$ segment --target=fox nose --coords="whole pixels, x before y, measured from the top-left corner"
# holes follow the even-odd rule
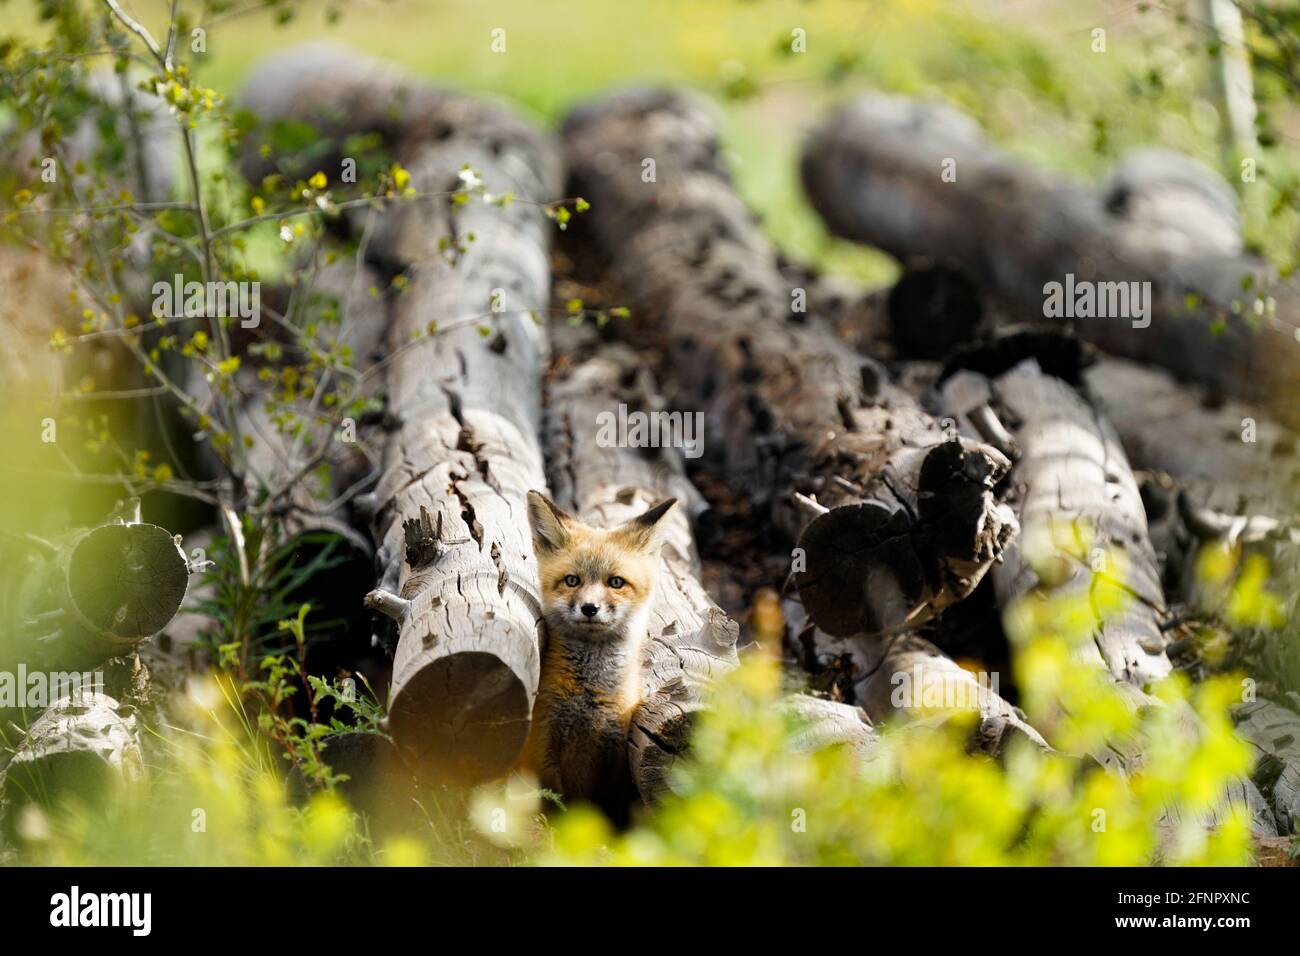
[[[595,616],[598,612],[598,606],[595,604],[588,603],[581,605],[581,611],[586,617],[591,618]]]

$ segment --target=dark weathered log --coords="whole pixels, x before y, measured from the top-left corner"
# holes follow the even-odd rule
[[[1238,731],[1250,741],[1260,756],[1255,778],[1273,810],[1281,833],[1300,832],[1300,713],[1262,699],[1237,708],[1233,715]]]
[[[539,135],[499,141],[491,131],[521,126],[508,115],[450,97],[430,120],[446,123],[447,135],[410,160],[412,186],[424,194],[458,189],[463,164],[471,164],[495,193],[513,192],[521,201],[502,208],[475,197],[462,205],[435,198],[387,211],[370,251],[382,261],[406,267],[410,288],[396,300],[389,338],[389,401],[398,423],[388,442],[383,473],[374,494],[381,586],[366,602],[397,621],[398,639],[390,701],[389,728],[402,754],[417,768],[442,780],[472,783],[497,777],[512,765],[526,738],[538,677],[538,600],[524,503],[527,490],[546,486],[538,439],[541,371],[546,349],[545,331],[530,315],[548,305],[547,224],[539,204],[558,194],[558,160],[550,144]],[[461,126],[461,115],[498,115],[501,119]]]
[[[621,344],[600,345],[569,333],[557,333],[566,346],[549,378],[544,434],[552,492],[558,505],[594,527],[615,527],[667,496],[684,503],[662,519],[667,523],[660,578],[643,665],[642,705],[634,714],[629,735],[628,761],[641,798],[650,803],[668,789],[670,768],[688,748],[693,719],[707,704],[708,687],[717,677],[737,666],[736,642],[739,628],[710,598],[699,581],[699,566],[689,516],[701,497],[685,476],[679,448],[630,448],[601,440],[603,416],[617,419],[620,404],[631,413],[664,411],[653,380],[634,351]],[[870,744],[870,727],[855,709],[795,694],[784,704],[809,721],[797,744],[810,750],[833,743],[847,743],[860,753]]]
[[[963,369],[953,371],[941,385],[942,403],[963,429],[1007,444],[1016,461],[1011,477],[1022,537],[1006,551],[1004,564],[993,571],[993,584],[1004,609],[1019,600],[1076,602],[1093,610],[1091,638],[1076,649],[1080,661],[1110,675],[1133,708],[1160,706],[1144,689],[1172,673],[1162,626],[1169,617],[1137,483],[1113,429],[1065,380],[1042,372],[1033,358],[1018,362],[1006,351],[1000,356],[1010,367],[1000,374],[986,366],[993,377]],[[1274,823],[1258,791],[1247,779],[1234,782],[1224,800],[1247,807],[1256,831],[1267,833]],[[1125,773],[1141,765],[1142,742],[1110,742],[1093,756],[1104,765]],[[1117,610],[1096,606],[1092,589],[1097,574],[1105,574],[1124,592],[1126,599]],[[1184,706],[1179,717],[1194,729],[1198,719]],[[1217,811],[1208,815],[1207,824],[1217,819]]]
[[[137,780],[145,774],[137,722],[132,708],[103,693],[84,688],[51,704],[32,724],[0,778],[0,809],[7,831],[11,836],[25,806],[34,804],[50,808],[69,796],[88,803],[102,798],[116,780]]]
[[[639,89],[574,110],[563,127],[574,190],[593,203],[583,220],[629,295],[635,316],[625,329],[637,342],[660,345],[666,379],[675,387],[674,408],[703,415],[707,431],[704,452],[713,456],[737,489],[771,508],[776,525],[797,543],[794,580],[813,619],[830,633],[880,632],[918,622],[960,599],[974,588],[1013,531],[1014,521],[990,491],[1008,464],[996,450],[970,441],[948,441],[937,423],[871,359],[858,355],[821,318],[801,312],[766,238],[735,193],[718,159],[715,123],[698,103],[672,92]]]
[[[1075,317],[1070,320],[1086,338],[1112,353],[1161,365],[1223,393],[1266,403],[1293,422],[1300,414],[1294,401],[1300,360],[1300,284],[1277,279],[1263,262],[1242,251],[1233,231],[1236,219],[1230,190],[1211,173],[1185,159],[1138,157],[1119,167],[1109,183],[1100,189],[1023,165],[987,141],[975,122],[945,106],[886,95],[863,95],[815,130],[803,151],[802,176],[808,196],[834,233],[875,245],[907,262],[920,257],[955,266],[1007,303],[1019,318],[1044,316],[1049,282],[1067,284],[1067,278],[1095,283],[1151,284],[1148,316]]]
[[[100,526],[68,533],[60,542],[46,543],[32,539],[6,542],[7,547],[25,552],[27,563],[15,599],[13,628],[1,648],[3,662],[24,664],[29,671],[88,671],[108,659],[127,653],[167,625],[179,608],[186,592],[190,569],[177,537],[160,527],[140,521],[139,500],[134,498]]]

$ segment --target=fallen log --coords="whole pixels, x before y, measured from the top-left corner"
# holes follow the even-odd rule
[[[527,736],[539,665],[537,596],[524,500],[527,490],[545,486],[538,436],[545,333],[531,317],[549,304],[545,203],[559,193],[559,162],[551,142],[509,112],[482,100],[418,84],[388,67],[332,46],[306,45],[272,61],[252,79],[248,105],[265,121],[303,122],[324,133],[324,146],[306,150],[299,171],[342,163],[349,140],[372,134],[408,170],[414,198],[385,204],[366,243],[365,261],[385,278],[401,274],[406,289],[391,302],[386,362],[391,428],[378,485],[368,498],[381,581],[365,604],[393,620],[398,634],[387,726],[404,758],[421,774],[444,782],[475,783],[500,776],[513,764]],[[244,156],[244,173],[254,179],[264,172],[252,140]],[[347,215],[352,230],[373,211],[360,207]]]
[[[242,143],[239,158],[241,173],[253,183],[278,170],[305,179],[318,170],[338,170],[350,147],[365,148],[364,137],[373,136],[379,146],[402,156],[421,141],[449,133],[440,103],[448,94],[406,75],[392,64],[367,57],[338,43],[312,40],[266,58],[252,71],[241,99],[241,107],[253,115],[257,124]]]
[[[338,314],[338,334],[331,346],[353,350],[351,376],[322,370],[317,392],[321,399],[332,395],[331,406],[319,401],[316,415],[303,413],[275,399],[275,389],[249,383],[250,397],[240,410],[240,431],[255,441],[247,451],[249,498],[260,503],[269,501],[268,513],[276,518],[280,541],[297,539],[318,531],[342,541],[369,565],[374,551],[365,528],[369,515],[352,515],[352,505],[366,484],[377,478],[385,434],[372,417],[348,408],[355,403],[381,399],[383,378],[374,372],[385,348],[389,319],[385,300],[370,293],[385,285],[374,270],[349,258],[324,265],[315,277],[309,295],[318,300],[321,308]],[[338,428],[326,427],[338,414],[333,408],[349,409]],[[276,364],[262,365],[280,379]],[[250,365],[248,379],[255,379],[255,369]]]
[[[1018,737],[1046,750],[1051,749],[1040,733],[1028,723],[1023,713],[999,695],[997,675],[974,674],[960,666],[930,642],[914,635],[905,634],[876,641],[869,651],[871,662],[860,679],[860,704],[874,723],[882,723],[891,716],[912,717],[936,713],[945,718],[962,711],[976,711],[979,717],[972,738],[973,748],[994,756],[1002,753],[1010,740]]]
[[[786,619],[792,624],[792,641],[805,668],[813,674],[832,673],[835,693],[848,703],[860,706],[873,726],[882,727],[897,721],[910,722],[925,718],[940,724],[974,710],[979,715],[970,740],[971,749],[999,757],[1012,739],[1022,738],[1046,750],[1052,749],[1019,709],[1000,696],[998,675],[985,673],[976,674],[958,664],[931,642],[911,633],[882,637],[835,637],[817,629],[800,616],[792,606]]]
[[[1231,515],[1258,514],[1284,519],[1293,509],[1289,503],[1299,476],[1296,435],[1249,404],[1232,400],[1218,401],[1198,388],[1175,381],[1167,372],[1121,359],[1099,358],[1082,373],[1091,401],[1111,421],[1135,467],[1162,470],[1178,480],[1181,489],[1196,506]]]
[[[992,377],[964,369],[955,371],[940,385],[943,407],[963,429],[989,437],[1017,459],[1012,478],[1023,537],[1007,551],[1003,565],[994,571],[993,579],[1001,607],[1045,584],[1057,599],[1086,593],[1096,572],[1113,570],[1132,599],[1120,614],[1097,621],[1088,658],[1105,666],[1115,679],[1145,687],[1172,672],[1165,652],[1162,625],[1168,618],[1157,560],[1150,542],[1140,492],[1122,447],[1111,428],[1065,380],[1043,372],[1033,358]]]
[[[995,449],[968,440],[949,441],[938,424],[871,359],[859,355],[819,318],[802,312],[766,238],[735,193],[719,161],[715,122],[697,102],[672,92],[636,89],[577,109],[565,120],[564,136],[573,188],[593,204],[582,223],[610,262],[635,311],[625,330],[637,343],[658,345],[677,408],[702,417],[711,437],[705,447],[738,490],[770,508],[777,528],[797,543],[793,579],[813,620],[830,633],[880,632],[916,624],[970,594],[1014,531],[1014,520],[991,492],[1008,463]]]
[[[1008,366],[1000,374],[985,355],[984,373],[952,368],[940,386],[943,408],[965,429],[1005,445],[1016,461],[1010,478],[1022,532],[991,576],[1000,606],[1007,609],[1020,600],[1062,602],[1092,610],[1090,638],[1075,649],[1080,662],[1110,676],[1126,702],[1135,709],[1161,705],[1144,690],[1173,671],[1165,650],[1164,625],[1170,618],[1137,484],[1114,430],[1064,379],[1044,373],[1033,358],[1015,362],[1013,346],[1004,343],[997,358]],[[1256,832],[1268,833],[1275,824],[1258,790],[1246,779],[1233,783],[1224,801],[1246,806]],[[1141,765],[1141,741],[1110,741],[1093,756],[1104,766],[1127,773]],[[1106,576],[1127,598],[1118,608],[1104,609],[1094,601],[1094,583],[1098,574]],[[1198,719],[1184,706],[1178,716],[1194,730]],[[1218,815],[1216,810],[1205,821],[1212,824]]]
[[[1114,354],[1162,366],[1224,394],[1260,402],[1296,422],[1295,383],[1300,364],[1300,284],[1278,279],[1260,259],[1241,251],[1231,193],[1217,177],[1184,158],[1140,156],[1120,166],[1102,189],[1025,166],[989,143],[972,120],[942,105],[874,93],[860,97],[814,130],[802,153],[802,178],[809,198],[833,233],[874,245],[907,262],[919,257],[958,268],[1020,315],[1049,316],[1049,291],[1066,296],[1065,313],[1083,337]],[[1141,315],[1128,283],[1150,292]],[[1094,308],[1073,308],[1092,292]]]
[[[268,57],[251,75],[241,103],[259,122],[241,142],[240,169],[251,183],[277,170],[305,178],[317,171],[325,172],[332,189],[342,192],[362,178],[365,164],[389,168],[390,162],[429,164],[426,149],[444,155],[462,145],[462,165],[423,178],[413,175],[409,184],[419,198],[418,203],[389,203],[378,221],[378,233],[367,249],[367,261],[387,276],[402,272],[416,259],[432,252],[451,260],[463,243],[473,242],[471,230],[446,235],[442,247],[427,248],[421,226],[410,231],[403,222],[410,207],[446,203],[449,191],[460,191],[466,182],[458,176],[467,162],[480,174],[502,168],[506,175],[484,176],[483,186],[503,204],[545,202],[554,197],[510,192],[513,184],[537,185],[540,177],[557,182],[556,160],[548,155],[533,167],[551,147],[528,122],[488,100],[433,86],[407,74],[393,64],[375,60],[339,44],[312,41]],[[338,221],[344,231],[357,235],[370,224],[374,203],[348,207]]]
[[[739,627],[711,599],[699,581],[700,570],[689,515],[703,507],[701,496],[685,476],[680,450],[670,447],[638,448],[604,440],[600,423],[616,417],[620,408],[651,415],[663,410],[653,378],[643,369],[640,355],[623,345],[594,343],[589,335],[556,332],[564,346],[549,376],[544,434],[551,488],[557,505],[596,528],[621,525],[664,498],[673,497],[684,504],[666,515],[660,577],[642,665],[642,702],[632,718],[628,743],[628,763],[641,800],[652,803],[670,787],[671,766],[687,751],[694,719],[707,706],[710,684],[739,664],[736,648]],[[870,726],[856,709],[804,695],[790,695],[783,704],[807,722],[794,745],[810,750],[838,742],[864,755],[873,737]]]
[[[145,773],[139,731],[133,709],[98,691],[82,690],[54,702],[32,724],[0,777],[0,810],[6,834],[12,839],[25,807],[33,804],[50,809],[70,797],[87,804],[104,798],[116,781],[140,779]]]
[[[165,627],[179,609],[186,592],[190,568],[178,538],[160,527],[141,520],[139,500],[133,498],[97,527],[72,531],[52,543],[29,536],[3,543],[20,558],[13,563],[18,579],[9,611],[12,627],[0,652],[0,661],[9,672],[20,663],[30,672],[87,672],[109,659],[126,654]]]
[[[457,191],[467,162],[498,195],[510,191],[520,200],[501,208],[474,198],[464,204],[436,198],[385,211],[371,247],[371,261],[404,268],[410,286],[394,303],[389,340],[388,401],[396,419],[373,500],[381,582],[366,603],[396,621],[398,638],[387,726],[404,757],[421,772],[447,782],[474,783],[500,776],[513,764],[527,736],[539,669],[538,627],[540,614],[525,506],[526,491],[546,486],[538,439],[541,371],[546,351],[545,330],[530,316],[548,305],[547,220],[539,204],[558,193],[558,160],[550,143],[538,134],[498,137],[499,130],[519,132],[521,122],[497,110],[451,96],[426,120],[444,122],[448,133],[410,160],[411,184],[421,194]],[[479,116],[479,122],[459,125],[463,115]]]

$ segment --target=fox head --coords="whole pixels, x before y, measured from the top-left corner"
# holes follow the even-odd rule
[[[534,551],[538,561],[543,611],[548,627],[563,634],[599,640],[615,640],[644,633],[659,571],[662,520],[675,504],[675,498],[661,501],[642,514],[613,529],[596,529],[567,514],[540,492],[528,492],[528,512]]]

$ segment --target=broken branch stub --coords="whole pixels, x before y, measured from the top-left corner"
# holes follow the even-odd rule
[[[573,189],[593,204],[582,224],[611,260],[613,271],[630,295],[634,316],[624,327],[631,339],[660,348],[675,407],[703,412],[707,430],[704,445],[736,488],[769,506],[777,526],[805,552],[807,565],[797,559],[794,582],[817,625],[835,634],[884,631],[922,621],[971,592],[1014,531],[1014,520],[991,491],[1009,464],[996,449],[950,435],[890,378],[881,364],[858,354],[819,317],[797,310],[798,296],[778,267],[776,254],[737,195],[718,159],[716,127],[710,114],[692,99],[669,91],[635,90],[576,109],[565,122],[564,133]]]

